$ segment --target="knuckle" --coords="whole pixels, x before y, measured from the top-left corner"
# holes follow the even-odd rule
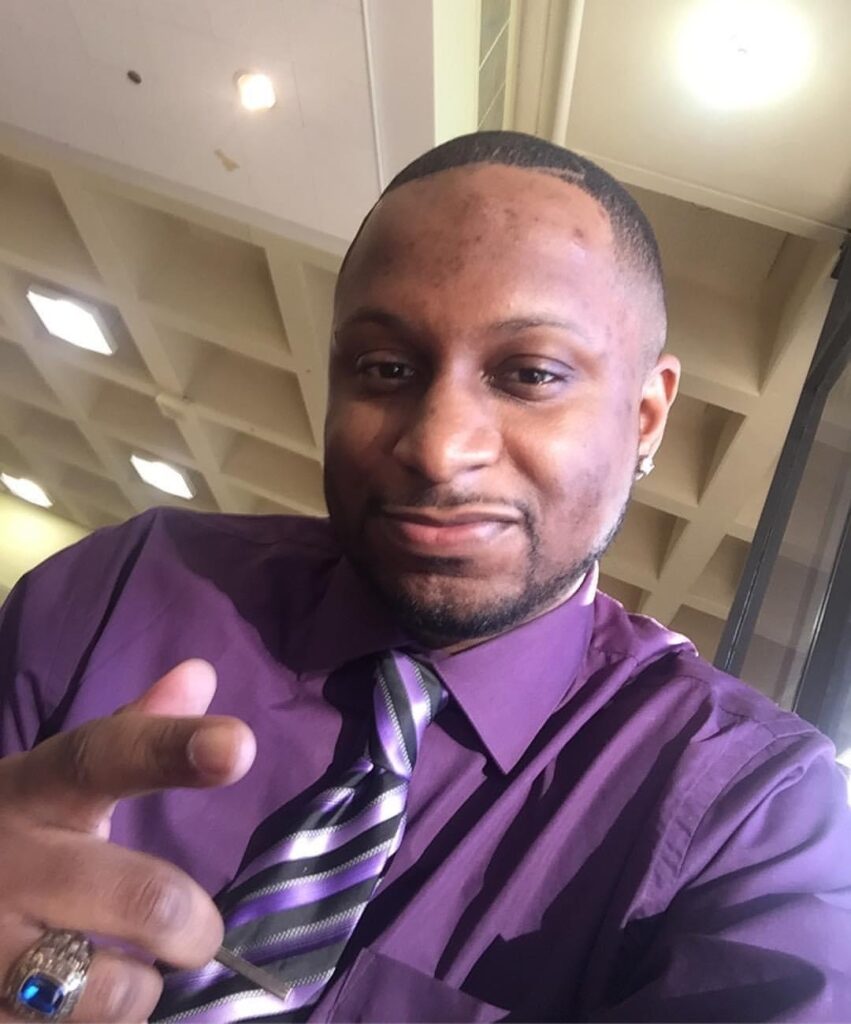
[[[138,732],[132,737],[128,753],[128,759],[146,779],[149,779],[152,785],[175,778],[183,765],[181,759],[175,754],[177,726],[179,724],[160,720],[151,723],[152,727]]]
[[[68,770],[71,781],[79,788],[85,791],[92,788],[95,776],[96,746],[94,739],[94,732],[91,725],[84,725],[67,734],[66,740],[67,746]]]
[[[162,979],[156,971],[139,963],[118,959],[100,958],[97,966],[88,979],[84,997],[86,1005],[80,1004],[86,1020],[111,1021],[122,1022],[147,1019],[159,998],[162,987]]]
[[[91,973],[86,984],[86,1018],[91,1020],[116,1021],[130,1020],[136,1007],[137,997],[130,974],[120,963],[100,964],[100,969]]]
[[[27,768],[28,762],[32,760],[32,753],[23,753],[7,754],[0,762],[0,805],[6,810],[15,805],[28,776]]]
[[[186,922],[190,900],[184,886],[165,869],[151,869],[144,878],[133,877],[124,879],[119,886],[119,912],[125,914],[127,920],[133,922],[140,932],[156,936],[181,929]]]

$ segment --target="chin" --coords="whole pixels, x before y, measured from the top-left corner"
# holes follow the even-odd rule
[[[550,607],[557,602],[559,595],[567,592],[578,577],[574,569],[539,583],[529,579],[503,578],[497,577],[486,580],[454,575],[421,573],[396,575],[391,578],[371,575],[371,581],[394,617],[411,638],[432,648],[443,647],[465,641],[480,640],[512,629]]]

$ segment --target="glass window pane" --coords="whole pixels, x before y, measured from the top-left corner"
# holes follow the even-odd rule
[[[787,708],[792,707],[812,640],[851,503],[851,368],[849,364],[845,369],[828,398],[807,463],[741,672],[741,676]]]

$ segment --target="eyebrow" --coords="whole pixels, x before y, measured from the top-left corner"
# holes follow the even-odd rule
[[[539,316],[513,318],[495,323],[490,325],[489,329],[496,332],[507,333],[518,333],[523,330],[541,327],[551,327],[563,330],[587,339],[587,335],[583,328],[575,321],[552,317]]]
[[[588,336],[581,326],[574,321],[548,316],[527,316],[512,318],[492,323],[486,329],[490,333],[512,334],[539,327],[550,327],[563,330],[587,340]],[[367,306],[358,309],[340,324],[338,330],[342,330],[363,323],[374,324],[392,329],[410,336],[415,336],[423,333],[413,323],[403,317],[381,308]]]
[[[339,325],[338,331],[363,323],[374,324],[394,329],[410,335],[418,333],[416,327],[409,321],[404,318],[379,307],[364,306],[359,308]]]

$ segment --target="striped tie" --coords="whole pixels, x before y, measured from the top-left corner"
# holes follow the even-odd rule
[[[210,1022],[214,1024],[258,1019],[277,1020],[305,1019],[305,1011],[319,1000],[352,933],[403,837],[409,783],[423,734],[442,704],[444,693],[435,671],[400,652],[391,652],[379,658],[373,699],[374,723],[367,749],[337,786],[324,791],[311,801],[297,827],[251,861],[218,900],[226,928],[224,946],[275,975],[289,988],[285,1001],[266,993],[214,961],[199,970],[167,975],[163,996],[152,1019],[161,1022]]]

